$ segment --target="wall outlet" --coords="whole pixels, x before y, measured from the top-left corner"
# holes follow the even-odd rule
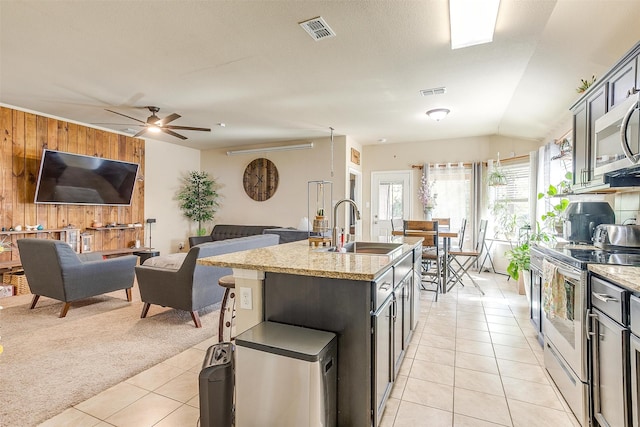
[[[240,308],[243,309],[251,310],[252,308],[252,292],[251,288],[245,287],[240,287]]]
[[[179,242],[178,245],[178,250],[180,250],[180,251],[184,248],[184,244],[183,242]]]

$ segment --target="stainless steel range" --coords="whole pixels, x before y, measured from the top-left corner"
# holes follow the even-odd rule
[[[593,246],[569,244],[558,244],[553,247],[532,246],[531,251],[531,269],[535,279],[536,274],[542,278],[541,303],[542,330],[544,337],[545,366],[551,376],[579,421],[585,427],[590,424],[589,361],[587,342],[587,286],[587,264],[640,265],[640,241],[628,236],[640,235],[640,226],[613,226],[604,224],[596,227]]]

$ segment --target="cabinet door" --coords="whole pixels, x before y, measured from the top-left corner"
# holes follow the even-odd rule
[[[407,350],[411,335],[411,312],[412,304],[413,276],[412,272],[406,279],[404,283],[403,289],[402,312],[402,320],[403,342],[403,350]]]
[[[403,348],[403,330],[402,316],[403,310],[402,306],[403,292],[402,293],[403,288],[402,284],[394,291],[393,304],[393,345],[392,350],[393,358],[394,374],[393,379],[396,379],[404,355]]]
[[[631,403],[632,427],[640,427],[640,408],[638,404],[639,389],[640,383],[640,338],[632,334],[631,333],[630,342],[630,351],[631,383]]]
[[[588,182],[600,177],[594,176],[594,172],[596,157],[594,148],[595,140],[595,121],[604,115],[607,110],[606,105],[607,101],[606,94],[606,86],[602,86],[595,91],[592,95],[587,98],[588,132],[587,137],[588,167]]]
[[[626,427],[630,426],[628,405],[629,391],[629,376],[627,359],[629,352],[629,331],[612,320],[596,308],[593,312],[595,316],[593,345],[592,349],[593,359],[593,381],[592,388],[594,417],[601,426],[618,427]]]
[[[631,91],[637,87],[636,76],[637,62],[638,58],[636,57],[626,64],[608,80],[609,91],[608,102],[608,109],[610,109],[626,99]]]
[[[383,413],[387,398],[390,393],[392,384],[392,333],[393,301],[390,297],[372,318],[374,329],[374,348],[372,364],[374,371],[374,381],[373,379],[375,401],[374,410],[375,425],[379,424]]]
[[[573,184],[577,186],[585,185],[589,181],[588,168],[589,163],[588,158],[588,149],[587,110],[587,105],[585,100],[573,109],[573,139],[574,143],[573,148]]]

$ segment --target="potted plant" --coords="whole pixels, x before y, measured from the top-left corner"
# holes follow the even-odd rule
[[[184,177],[182,186],[176,198],[180,201],[180,207],[185,217],[198,222],[197,236],[202,236],[206,234],[206,228],[203,227],[203,222],[212,220],[218,207],[218,195],[214,188],[215,182],[207,172],[197,171],[191,171]]]
[[[418,190],[418,196],[421,204],[423,208],[423,212],[426,220],[431,220],[433,211],[436,205],[437,194],[434,191],[435,181],[428,182],[427,178],[424,174],[421,178],[421,182],[420,186]]]

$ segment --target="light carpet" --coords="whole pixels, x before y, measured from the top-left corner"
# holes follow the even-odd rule
[[[0,427],[34,426],[114,385],[217,334],[219,304],[200,311],[203,328],[195,328],[189,313],[152,305],[147,319],[139,319],[143,303],[139,301],[126,302],[124,290],[73,303],[66,318],[57,318],[63,303],[43,297],[34,310],[29,310],[29,303],[0,309],[0,342],[5,350],[0,356]]]

